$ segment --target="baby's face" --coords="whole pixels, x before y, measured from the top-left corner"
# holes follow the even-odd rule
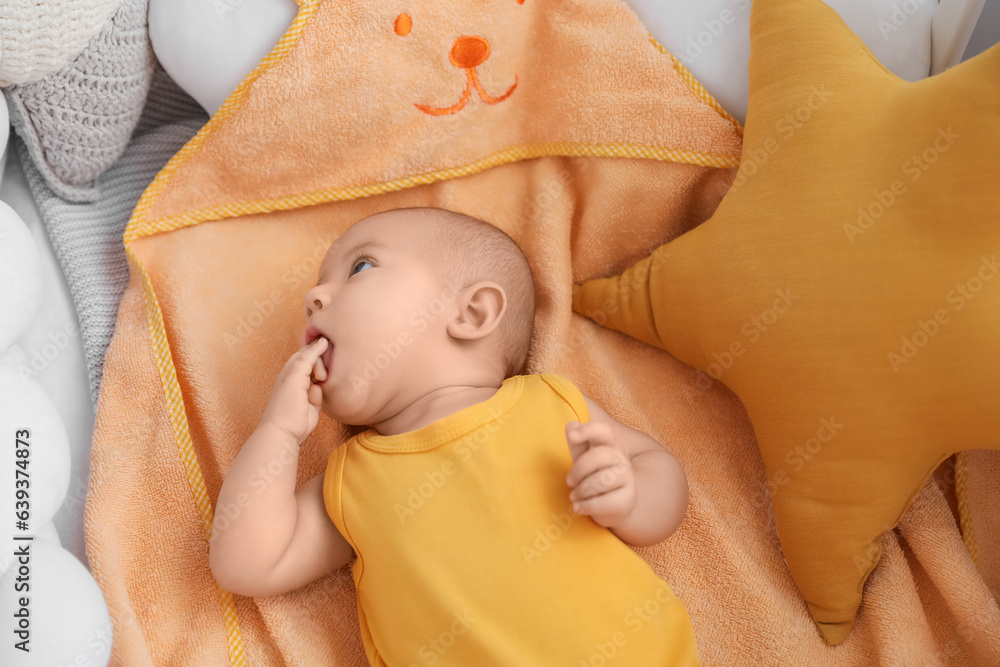
[[[302,339],[305,345],[321,335],[330,341],[322,359],[327,368],[327,379],[321,383],[324,412],[343,423],[368,425],[389,417],[405,405],[410,394],[419,388],[419,381],[434,371],[432,345],[445,334],[441,313],[453,300],[421,251],[424,246],[415,239],[423,227],[412,224],[414,212],[391,211],[363,220],[351,227],[332,244],[319,270],[317,285],[306,292],[304,302],[307,325]]]

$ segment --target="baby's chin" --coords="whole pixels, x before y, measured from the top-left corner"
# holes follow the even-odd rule
[[[368,424],[363,422],[357,414],[351,415],[345,414],[331,406],[327,399],[325,399],[321,408],[322,413],[331,419],[348,427],[367,428]]]
[[[329,407],[329,405],[324,401],[321,410],[322,414],[337,422],[347,425],[350,425],[350,419],[339,414]]]
[[[335,389],[328,381],[324,388],[324,396],[321,409],[324,414],[345,426],[367,428],[392,416],[393,412],[389,409],[390,397],[398,397],[405,390],[388,378],[378,378],[382,381],[377,385],[371,382],[356,386],[338,383]]]

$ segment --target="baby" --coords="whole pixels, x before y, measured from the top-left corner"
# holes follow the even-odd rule
[[[331,246],[304,301],[307,324],[302,343],[279,374],[259,424],[230,467],[217,502],[222,507],[250,495],[253,473],[276,459],[291,463],[257,496],[223,531],[212,530],[210,567],[220,586],[243,596],[270,596],[299,588],[352,561],[363,644],[371,665],[481,665],[555,666],[699,664],[689,616],[670,588],[630,546],[658,544],[675,531],[686,513],[688,490],[681,463],[652,438],[613,419],[565,378],[555,374],[522,375],[534,324],[534,288],[528,263],[515,242],[490,223],[439,209],[400,209],[365,218],[343,233]],[[325,471],[294,491],[299,447],[316,426],[321,411],[344,424],[371,426],[332,451]]]

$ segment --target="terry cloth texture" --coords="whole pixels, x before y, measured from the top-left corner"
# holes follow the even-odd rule
[[[43,78],[65,66],[79,54],[117,8],[121,0],[5,0],[0,6],[0,86],[28,83]]]
[[[88,368],[92,401],[96,407],[105,353],[113,332],[119,301],[128,281],[128,269],[122,238],[126,223],[142,191],[167,161],[208,120],[205,112],[157,65],[145,108],[125,153],[99,178],[102,194],[99,200],[89,203],[72,203],[61,198],[50,188],[23,142],[14,140],[33,196],[37,202],[43,222],[69,286],[79,319]]]
[[[304,664],[366,665],[353,586],[346,568],[291,594],[253,600],[217,588],[208,566],[208,542],[216,498],[227,468],[258,422],[275,376],[303,332],[301,300],[330,241],[367,213],[406,206],[437,205],[475,215],[499,226],[523,247],[538,285],[538,336],[529,365],[583,380],[582,389],[628,423],[651,428],[664,442],[683,441],[668,432],[674,419],[651,388],[624,384],[616,377],[620,368],[651,370],[649,353],[629,363],[596,359],[578,334],[593,328],[570,312],[570,285],[576,272],[616,266],[618,252],[648,252],[668,235],[708,218],[732,179],[742,144],[738,128],[674,58],[658,49],[634,14],[619,0],[542,0],[478,3],[420,3],[409,7],[413,28],[404,36],[393,29],[401,10],[395,1],[302,2],[299,17],[268,57],[147,189],[124,236],[131,273],[106,361],[95,429],[85,530],[89,560],[116,626],[111,665]],[[349,429],[324,417],[303,448],[297,470],[301,482],[316,475]],[[655,549],[645,555],[686,605],[691,589],[676,562],[655,561]],[[453,66],[448,52],[473,29],[489,42],[489,59],[482,42],[461,42]],[[596,233],[600,252],[584,249],[576,269],[571,254]],[[710,636],[718,625],[714,610],[700,622]],[[658,548],[672,559],[678,541]]]
[[[146,17],[147,0],[123,0],[115,14],[72,62],[41,80],[4,89],[9,104],[12,126],[25,143],[39,171],[56,194],[71,201],[96,201],[100,194],[98,178],[123,152],[140,116],[150,83],[155,60],[148,37]]]
[[[85,528],[88,558],[115,625],[111,665],[366,665],[350,568],[344,567],[297,591],[260,599],[233,595],[217,586],[208,567],[208,547],[219,488],[235,456],[258,424],[276,375],[299,344],[305,323],[302,301],[329,243],[365,215],[408,206],[440,206],[485,219],[507,233],[523,248],[536,282],[536,322],[526,373],[559,373],[621,421],[652,435],[681,460],[689,480],[691,502],[685,522],[669,541],[637,551],[674,590],[690,614],[700,654],[706,664],[822,665],[925,664],[995,664],[996,610],[966,550],[949,504],[951,479],[928,481],[895,529],[882,537],[883,557],[869,580],[854,632],[837,648],[824,643],[782,557],[766,485],[766,473],[747,412],[734,394],[670,355],[570,311],[572,283],[594,275],[614,275],[709,218],[732,183],[741,149],[741,134],[675,59],[657,49],[634,14],[619,0],[550,0],[411,3],[404,8],[395,0],[301,0],[299,16],[274,50],[149,186],[137,206],[124,237],[130,272],[105,366],[94,436]],[[302,446],[296,471],[298,485],[322,472],[332,449],[354,433],[325,416]]]

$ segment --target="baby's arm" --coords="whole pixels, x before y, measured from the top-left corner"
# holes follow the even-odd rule
[[[309,375],[316,360],[325,348],[325,339],[317,339],[324,342],[306,346],[291,357],[276,380],[268,406],[257,428],[244,445],[229,469],[219,494],[209,548],[210,568],[219,585],[233,593],[257,597],[274,595],[297,589],[340,567],[351,559],[353,551],[326,513],[323,497],[323,473],[312,478],[296,493],[295,484],[300,443],[315,429],[319,414],[320,388],[312,385]]]
[[[635,546],[649,546],[663,541],[679,527],[687,511],[688,489],[685,474],[680,462],[651,437],[616,420],[595,402],[585,397],[591,420],[583,425],[573,420],[566,425],[566,437],[574,463],[566,481],[573,489],[569,495],[576,513],[590,515],[599,524],[607,527],[624,541]]]

